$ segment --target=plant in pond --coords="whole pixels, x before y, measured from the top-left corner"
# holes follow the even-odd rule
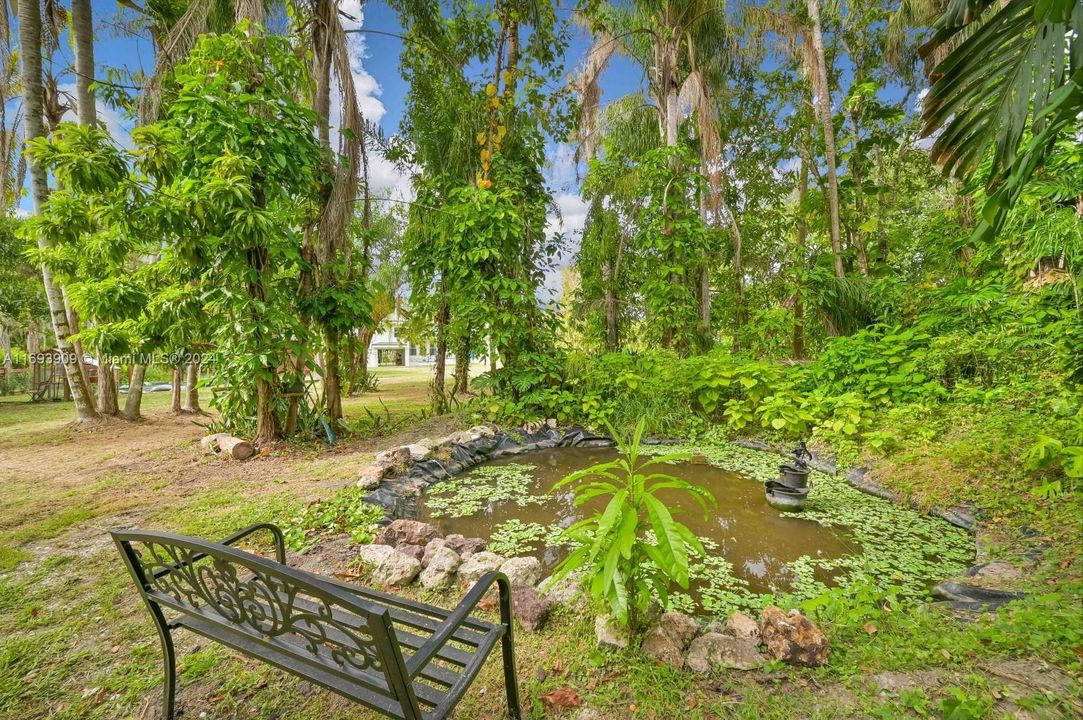
[[[512,463],[500,466],[481,467],[466,475],[441,483],[429,493],[426,504],[432,517],[464,517],[473,515],[491,504],[503,502],[513,502],[522,507],[532,504],[541,504],[547,498],[530,494],[534,465]]]
[[[491,534],[487,547],[489,551],[508,557],[534,552],[541,547],[555,547],[566,543],[566,539],[562,537],[563,529],[556,525],[543,525],[539,523],[525,523],[517,519],[511,519],[497,526]]]
[[[281,524],[287,546],[294,551],[303,552],[330,535],[346,533],[357,543],[370,543],[377,532],[377,524],[386,514],[384,508],[362,500],[368,491],[355,487],[346,487],[331,498],[318,500],[310,503],[287,521]]]
[[[570,485],[577,507],[595,498],[610,498],[604,509],[566,529],[562,537],[577,546],[555,569],[553,579],[558,580],[578,569],[584,569],[593,599],[608,606],[615,618],[635,631],[653,595],[666,604],[673,583],[687,590],[689,583],[689,555],[704,553],[703,544],[690,529],[675,520],[658,493],[664,490],[682,490],[692,496],[706,512],[709,504],[716,505],[715,499],[708,491],[679,478],[655,470],[659,465],[688,457],[683,453],[674,453],[641,461],[639,445],[646,425],[641,418],[630,441],[623,438],[609,425],[608,429],[617,442],[623,458],[599,464],[571,474],[554,485],[553,492]]]

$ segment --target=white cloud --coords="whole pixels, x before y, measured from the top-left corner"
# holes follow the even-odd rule
[[[565,268],[571,265],[577,251],[589,208],[588,204],[578,194],[562,193],[553,198],[560,215],[553,213],[547,217],[547,233],[551,236],[563,231],[565,244],[555,262],[554,267],[547,272],[543,284],[543,300],[560,299],[563,281],[562,273]]]
[[[106,130],[117,144],[126,149],[132,149],[131,131],[133,123],[126,118],[117,110],[107,105],[99,99],[96,103],[98,123]],[[60,118],[64,122],[78,122],[78,118],[74,103],[74,99],[76,95],[76,88],[73,82],[57,86],[59,91],[72,98],[72,107]]]

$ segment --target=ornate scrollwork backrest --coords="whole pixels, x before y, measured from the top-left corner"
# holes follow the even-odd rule
[[[118,537],[136,573],[141,576],[148,599],[173,610],[226,623],[237,630],[271,643],[278,649],[319,664],[334,665],[344,672],[358,671],[385,674],[386,670],[378,639],[387,635],[377,612],[360,609],[361,602],[347,606],[331,592],[305,580],[300,574],[241,551],[187,538],[142,533],[139,537]]]

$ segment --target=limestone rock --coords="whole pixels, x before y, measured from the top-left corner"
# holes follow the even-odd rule
[[[405,519],[397,519],[381,530],[375,538],[375,543],[396,546],[404,544],[409,545],[419,545],[423,547],[431,540],[440,536],[438,530],[432,525],[418,521]]]
[[[513,614],[525,630],[533,632],[541,629],[547,620],[553,603],[531,587],[525,586],[515,586],[512,591]]]
[[[446,544],[465,558],[475,553],[483,550],[487,547],[487,543],[484,539],[475,537],[471,538],[467,538],[460,534],[452,534],[445,537]]]
[[[376,455],[374,463],[386,464],[391,467],[393,472],[404,473],[408,470],[412,463],[411,458],[411,453],[407,447],[397,447],[382,452]]]
[[[430,449],[428,446],[418,443],[405,446],[410,456],[411,462],[416,463],[425,460],[430,454]]]
[[[451,583],[455,574],[462,562],[460,556],[448,547],[442,546],[436,550],[425,568],[421,571],[420,582],[425,588],[432,589],[445,586]]]
[[[795,609],[787,613],[774,606],[768,606],[762,612],[762,637],[771,657],[795,665],[810,667],[822,666],[827,663],[830,648],[828,638],[804,615]]]
[[[699,629],[695,621],[691,616],[677,612],[667,612],[662,614],[655,626],[672,639],[683,651],[697,635]]]
[[[362,474],[359,478],[356,484],[358,487],[364,490],[375,490],[381,484],[381,480],[375,476]]]
[[[425,548],[421,545],[407,544],[403,544],[396,547],[397,551],[421,561],[424,555]]]
[[[395,548],[380,544],[361,546],[359,550],[359,555],[366,568],[372,572],[372,578],[375,583],[386,586],[401,586],[409,584],[416,578],[421,569],[420,562],[411,556],[400,553]]]
[[[580,610],[586,608],[589,603],[589,598],[582,586],[584,575],[583,571],[574,571],[554,583],[550,577],[537,584],[537,589],[554,603]]]
[[[765,660],[752,640],[715,633],[708,633],[693,640],[689,647],[685,665],[690,671],[702,675],[710,675],[714,670],[727,669],[749,670],[761,667]]]
[[[479,552],[472,555],[463,562],[459,569],[459,580],[461,585],[468,587],[473,586],[485,573],[498,571],[505,560],[502,556],[489,552]]]
[[[604,649],[622,649],[627,647],[629,641],[628,636],[627,629],[621,626],[610,615],[601,615],[596,618],[595,629],[598,646]]]
[[[734,637],[752,640],[758,645],[761,637],[761,631],[759,623],[753,618],[747,614],[742,612],[733,612],[726,621],[722,631],[723,633]]]
[[[429,541],[424,547],[423,554],[421,560],[423,567],[428,567],[436,552],[447,545],[446,539],[436,538]]]
[[[507,576],[512,586],[527,586],[532,588],[541,579],[542,567],[540,561],[533,557],[516,557],[507,560],[500,567],[500,571]]]
[[[649,657],[678,669],[684,665],[685,657],[683,649],[661,627],[656,625],[649,630],[645,636],[640,648],[641,652]]]
[[[491,438],[495,437],[495,431],[490,427],[482,425],[475,426],[466,431],[472,441],[484,438]]]

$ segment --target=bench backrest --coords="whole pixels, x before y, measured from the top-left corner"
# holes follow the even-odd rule
[[[185,626],[344,694],[361,703],[391,715],[408,718],[421,717],[388,609],[353,595],[310,574],[228,546],[179,535],[136,530],[111,532],[147,604],[162,610]]]

